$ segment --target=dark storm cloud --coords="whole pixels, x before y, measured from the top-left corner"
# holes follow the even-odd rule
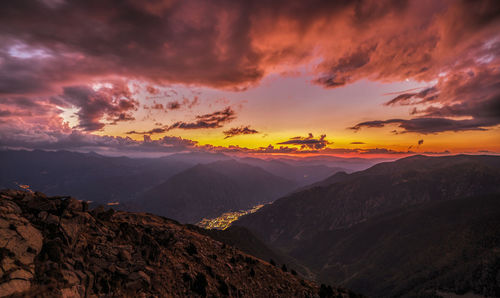
[[[312,64],[313,82],[327,88],[342,86],[363,79],[385,82],[411,80],[438,83],[420,92],[406,92],[388,102],[388,106],[407,105],[413,107],[411,119],[379,119],[357,124],[353,128],[380,127],[390,124],[399,125],[403,132],[433,133],[437,132],[490,129],[500,123],[498,114],[500,50],[500,2],[495,0],[473,1],[448,0],[438,1],[365,0],[355,1],[246,1],[148,0],[144,1],[100,0],[45,1],[18,0],[3,2],[0,11],[0,106],[4,113],[0,129],[11,134],[31,135],[40,131],[39,139],[45,138],[45,131],[67,133],[68,128],[60,114],[62,108],[76,108],[80,129],[90,132],[101,129],[106,125],[134,119],[132,112],[137,104],[128,96],[88,88],[94,82],[119,77],[124,80],[139,80],[148,85],[147,94],[158,96],[159,90],[151,86],[176,83],[239,90],[254,86],[266,75],[284,69]],[[192,122],[178,122],[164,129],[188,129],[220,127],[233,119],[231,115],[199,118]],[[197,99],[187,106],[196,105]]]
[[[59,149],[72,150],[95,151],[107,153],[111,153],[126,154],[134,152],[138,153],[143,152],[159,153],[180,152],[188,150],[197,150],[197,142],[179,137],[175,136],[165,136],[157,140],[153,140],[148,136],[144,136],[144,141],[138,141],[128,138],[95,135],[74,131],[70,133],[52,132],[46,131],[43,137],[34,138],[29,136],[17,135],[8,135],[0,131],[0,148],[6,149],[11,148],[42,149],[50,150]]]
[[[1,98],[0,96],[0,106],[10,111],[12,116],[16,115],[19,116],[45,116],[50,117],[56,114],[60,113],[60,111],[57,107],[58,104],[53,104],[50,99],[48,102],[46,99],[40,98],[13,97]],[[58,105],[63,106],[68,105],[62,102]]]
[[[459,62],[474,56],[484,43],[496,35],[500,11],[499,1],[398,1],[394,0],[334,1],[271,1],[166,1],[159,0],[137,1],[112,1],[84,0],[62,1],[57,5],[48,5],[43,1],[18,0],[4,2],[0,11],[2,47],[0,53],[3,63],[0,69],[0,91],[6,93],[23,93],[50,90],[52,85],[77,79],[115,74],[158,82],[172,82],[209,85],[215,87],[242,88],[256,83],[276,65],[287,63],[293,64],[306,62],[318,55],[323,58],[317,69],[317,82],[327,87],[336,87],[364,78],[387,80],[399,80],[410,78],[430,80]],[[291,33],[286,40],[282,38],[284,28]],[[17,47],[19,53],[13,56],[12,49]],[[156,90],[152,87],[149,92],[156,95]]]
[[[176,100],[167,102],[165,104],[159,103],[155,100],[152,105],[148,106],[149,105],[144,105],[145,109],[162,110],[168,111],[177,110],[184,108],[191,109],[198,104],[199,97],[195,96],[194,96],[192,100],[187,99],[189,98],[183,97],[182,101],[180,101]],[[146,89],[146,91],[149,87],[149,85]]]
[[[25,111],[13,111],[0,109],[0,117],[4,117],[21,116],[30,116],[32,115],[31,112]]]
[[[249,35],[250,15],[245,15],[245,8],[253,4],[241,4],[183,1],[102,1],[92,0],[62,1],[61,5],[50,7],[39,1],[20,1],[3,2],[0,14],[1,23],[0,36],[10,40],[2,52],[10,57],[0,70],[1,91],[15,93],[38,92],[55,83],[60,83],[72,78],[90,77],[117,74],[157,81],[188,83],[197,83],[220,87],[251,83],[261,78],[264,72],[259,68],[259,57],[251,47]],[[23,59],[9,56],[7,50],[18,43],[28,51],[32,48],[42,49],[46,56]],[[221,18],[221,14],[234,14],[235,18]]]
[[[435,86],[430,88],[427,88],[417,93],[404,93],[397,96],[388,102],[384,104],[388,106],[401,105],[419,104],[429,102],[437,98],[436,94],[437,90]]]
[[[64,87],[64,91],[61,96],[65,101],[79,109],[76,114],[79,120],[79,128],[88,131],[95,131],[103,128],[106,124],[101,121],[103,117],[111,123],[134,120],[130,112],[137,108],[138,102],[131,98],[130,92],[126,86],[117,84],[110,88],[101,88],[97,91],[87,86],[76,86]]]
[[[242,126],[240,127],[232,128],[223,132],[224,136],[225,134],[225,139],[239,135],[256,134],[260,133],[256,130],[249,127],[251,126]]]
[[[153,129],[146,131],[136,131],[134,130],[126,132],[126,134],[141,134],[146,135],[159,134],[164,133],[168,131],[168,128],[153,128]]]
[[[318,138],[314,138],[313,134],[309,133],[310,134],[306,137],[299,137],[301,136],[291,138],[290,140],[278,143],[280,145],[294,145],[301,146],[301,148],[320,149],[325,148],[328,144],[332,143],[326,140],[326,135],[324,134],[322,135]]]
[[[417,93],[405,93],[389,101],[387,105],[411,105],[415,106],[411,114],[418,117],[410,119],[395,119],[367,121],[354,125],[351,129],[358,130],[364,127],[383,127],[389,124],[397,124],[403,130],[399,132],[436,133],[450,131],[487,130],[500,124],[500,69],[492,69],[486,66],[480,66],[466,72],[456,73],[449,77],[440,79],[436,85]],[[438,101],[440,105],[428,104]],[[417,108],[423,104],[427,104],[422,108]]]
[[[225,124],[235,119],[236,115],[234,111],[231,107],[228,107],[223,110],[207,114],[196,116],[195,120],[191,122],[186,122],[180,121],[168,126],[165,126],[161,128],[155,128],[148,131],[129,131],[125,134],[144,134],[146,135],[164,133],[170,130],[175,129],[185,129],[189,130],[194,129],[220,128]]]
[[[180,121],[173,124],[169,126],[169,130],[177,128],[182,129],[189,129],[212,128],[220,128],[226,123],[230,122],[236,118],[234,110],[227,106],[224,110],[198,116],[196,116],[196,120],[192,122],[184,122]]]
[[[410,132],[426,134],[443,132],[448,131],[455,131],[482,130],[487,130],[483,127],[491,126],[491,123],[486,123],[474,120],[456,120],[444,118],[416,118],[407,120],[401,119],[378,120],[359,123],[350,129],[357,130],[364,128],[383,127],[388,124],[398,124],[398,127],[402,129],[401,133]]]

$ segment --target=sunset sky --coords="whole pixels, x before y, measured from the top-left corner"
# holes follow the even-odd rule
[[[17,0],[2,2],[0,12],[0,148],[94,151],[116,155],[167,154],[176,152],[201,151],[259,155],[280,154],[303,156],[313,154],[372,157],[397,157],[411,154],[500,153],[500,1],[421,0],[407,1],[289,1],[63,0]]]

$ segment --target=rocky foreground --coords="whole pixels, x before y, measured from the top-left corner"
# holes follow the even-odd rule
[[[192,296],[254,296],[313,297],[331,295],[348,296],[335,289],[322,287],[271,265],[206,236],[201,235],[190,228],[168,219],[143,213],[121,212],[103,208],[87,211],[87,204],[70,197],[48,197],[41,193],[8,190],[0,192],[0,296],[92,297],[99,296],[132,296],[147,297]]]

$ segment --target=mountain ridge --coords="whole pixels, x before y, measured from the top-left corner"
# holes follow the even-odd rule
[[[1,265],[0,291],[1,295],[62,297],[115,296],[146,296],[150,297],[179,296],[203,297],[208,296],[237,296],[316,297],[320,292],[320,287],[314,283],[282,270],[277,267],[253,257],[171,220],[150,214],[115,211],[111,209],[99,208],[88,211],[86,204],[70,197],[48,197],[41,193],[9,190],[2,190],[0,194],[0,241]],[[333,293],[347,298],[349,292],[330,288]]]
[[[413,156],[396,161],[378,164],[366,170],[349,174],[335,174],[310,188],[285,196],[251,214],[243,216],[232,225],[246,227],[271,248],[290,256],[317,273],[319,280],[346,286],[366,295],[380,297],[407,295],[433,295],[439,298],[430,285],[440,283],[442,292],[463,293],[470,291],[485,295],[500,295],[500,289],[495,287],[496,274],[500,275],[500,223],[488,214],[495,212],[495,217],[500,218],[500,156],[480,156],[458,155],[446,157]],[[485,241],[490,244],[494,252],[486,258],[483,268],[481,257],[490,250],[483,245]],[[454,257],[444,262],[440,261],[439,254],[449,254]],[[488,278],[482,279],[468,275],[469,269]],[[469,250],[466,254],[468,259],[462,259],[461,250]],[[449,250],[445,239],[456,245]],[[461,217],[468,220],[466,224],[458,224]],[[415,257],[423,258],[420,262],[410,262]],[[421,263],[435,269],[428,271]],[[465,208],[458,208],[465,199]],[[480,238],[483,232],[490,238]],[[468,233],[469,229],[474,229],[475,233]],[[463,287],[452,286],[454,282]],[[457,221],[457,226],[448,224]],[[446,271],[447,266],[455,269]],[[454,239],[448,235],[458,235]],[[482,282],[474,283],[475,278]],[[470,241],[461,242],[462,238]]]
[[[312,235],[318,230],[330,230],[349,226],[362,221],[371,216],[416,203],[437,199],[446,199],[498,192],[500,188],[500,157],[459,155],[450,157],[424,157],[420,156],[401,159],[397,161],[378,164],[366,170],[350,174],[330,185],[313,187],[276,200],[273,204],[266,205],[255,213],[241,217],[235,224],[246,226],[265,241],[280,246],[289,246],[303,235]],[[272,226],[273,232],[268,229]]]

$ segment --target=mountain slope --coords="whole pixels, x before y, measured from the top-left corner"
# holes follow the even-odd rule
[[[315,187],[294,193],[262,208],[254,214],[244,216],[235,223],[247,227],[265,241],[286,250],[290,250],[296,243],[313,236],[318,232],[345,228],[364,221],[373,216],[407,206],[430,201],[446,200],[500,192],[500,157],[492,156],[462,156],[437,157],[415,156],[392,162],[378,164],[364,171],[338,177],[333,184]]]
[[[170,220],[149,214],[122,212],[100,209],[86,211],[86,205],[72,198],[51,198],[39,193],[34,194],[17,191],[1,191],[0,196],[0,252],[1,260],[0,295],[5,295],[57,297],[120,296],[171,297],[187,296],[192,297],[233,296],[312,297],[318,294],[320,289],[316,284],[287,273],[276,267],[252,257]],[[333,289],[333,294],[348,296]]]
[[[211,230],[196,227],[198,226],[193,226],[192,228],[199,233],[205,235],[222,242],[235,247],[244,252],[260,259],[269,261],[272,260],[279,266],[285,264],[289,270],[294,270],[300,273],[301,275],[313,280],[316,278],[316,274],[289,256],[281,253],[272,249],[254,235],[246,228],[239,226],[232,226],[224,230],[209,229]]]
[[[437,288],[442,292],[463,293],[470,291],[484,295],[499,296],[500,255],[500,156],[470,156],[460,155],[445,157],[416,156],[388,163],[382,163],[364,171],[351,174],[337,174],[309,189],[294,193],[260,209],[256,213],[244,216],[233,224],[248,228],[273,249],[281,250],[318,273],[319,280],[344,285],[369,296],[432,296]]]
[[[490,297],[500,297],[500,207],[500,193],[496,195],[427,203],[377,216],[350,228],[319,233],[313,238],[301,244],[300,248],[292,251],[291,255],[301,259],[305,264],[318,271],[320,280],[342,285],[364,294],[381,297],[409,295],[432,296],[437,288],[442,292],[464,294],[469,292]]]
[[[249,208],[260,203],[270,202],[295,188],[294,183],[266,172],[261,169],[231,160],[217,162],[203,165],[199,164],[172,177],[163,183],[146,192],[136,203],[144,210],[152,213],[169,217],[187,223],[195,223],[206,217],[215,217],[225,212]]]

